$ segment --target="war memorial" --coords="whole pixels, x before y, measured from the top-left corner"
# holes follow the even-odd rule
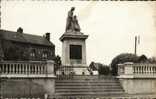
[[[23,29],[19,28],[17,32],[10,31],[6,30],[0,30],[0,38],[1,36],[0,45],[1,49],[0,50],[1,55],[0,68],[0,95],[2,99],[156,99],[156,64],[146,63],[137,63],[127,62],[122,64],[118,64],[118,69],[117,67],[118,75],[113,77],[112,75],[106,76],[94,74],[90,74],[89,68],[86,63],[86,45],[85,41],[89,36],[82,33],[78,22],[77,17],[74,13],[75,8],[73,6],[68,12],[65,32],[63,34],[60,38],[60,40],[62,43],[62,55],[61,59],[62,63],[56,71],[54,68],[55,64],[54,60],[55,52],[55,46],[49,39],[51,34],[47,33],[44,37],[40,36],[30,35],[23,33]]]

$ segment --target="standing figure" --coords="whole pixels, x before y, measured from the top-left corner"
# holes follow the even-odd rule
[[[69,10],[67,19],[66,28],[66,32],[70,30],[73,31],[74,30],[73,23],[73,13],[75,9],[75,7],[72,7],[70,11]]]

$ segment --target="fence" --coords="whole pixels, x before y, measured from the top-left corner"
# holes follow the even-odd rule
[[[126,77],[139,78],[143,78],[141,77],[146,78],[156,78],[156,64],[146,63],[125,63],[123,64],[119,64],[118,67],[118,75],[121,77]]]
[[[0,73],[1,77],[29,77],[27,76],[31,77],[29,76],[39,77],[43,76],[44,77],[49,75],[53,75],[54,77],[53,73],[54,75],[54,69],[53,71],[54,65],[53,61],[3,61],[1,62],[0,63]]]

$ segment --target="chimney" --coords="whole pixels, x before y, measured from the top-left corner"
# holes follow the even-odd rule
[[[23,30],[20,26],[17,30],[18,33],[23,33]]]
[[[50,40],[50,33],[46,33],[45,36],[45,37],[49,42]]]

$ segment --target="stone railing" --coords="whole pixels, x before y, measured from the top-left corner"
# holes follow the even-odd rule
[[[47,61],[1,61],[0,64],[0,77],[54,77],[54,65],[53,61],[49,61],[51,60]]]
[[[118,75],[119,77],[128,78],[156,78],[156,64],[144,63],[126,63],[122,64],[118,64]]]

